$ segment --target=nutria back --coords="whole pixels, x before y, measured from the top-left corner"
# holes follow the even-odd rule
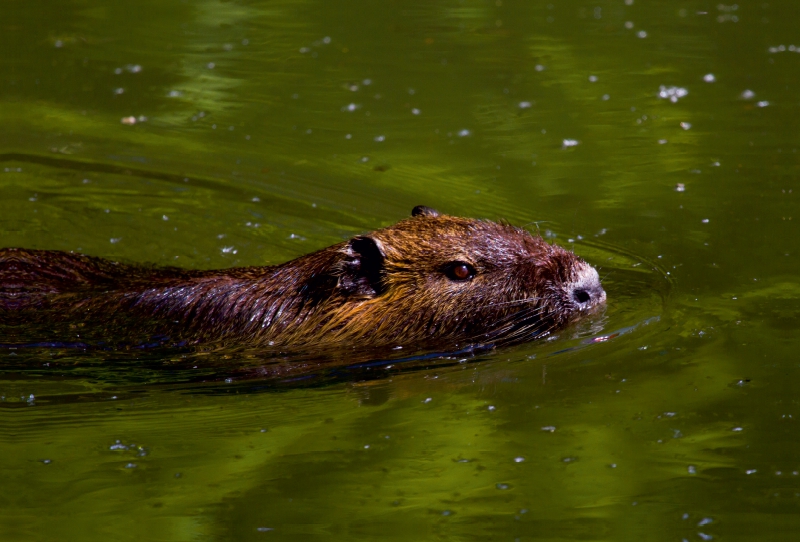
[[[55,333],[111,340],[122,333],[130,337],[157,335],[188,343],[223,342],[293,350],[327,346],[395,346],[433,344],[454,348],[469,345],[525,340],[546,335],[605,302],[606,297],[595,269],[568,251],[522,229],[495,222],[443,215],[427,207],[416,207],[409,219],[274,267],[254,267],[207,271],[128,265],[71,253],[17,249],[0,249],[0,322],[6,330],[33,322],[41,322],[44,334]]]

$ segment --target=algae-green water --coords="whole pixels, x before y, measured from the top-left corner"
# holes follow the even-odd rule
[[[800,526],[799,327],[798,152],[800,136],[800,11],[793,0],[714,2],[696,1],[353,0],[29,1],[0,6],[0,245],[74,251],[129,262],[209,268],[278,263],[399,220],[421,203],[455,215],[508,220],[573,250],[598,268],[609,296],[605,314],[549,338],[464,358],[432,359],[407,371],[397,363],[284,382],[239,377],[254,360],[243,352],[92,351],[66,347],[0,348],[0,537],[4,540],[370,540],[795,540]]]

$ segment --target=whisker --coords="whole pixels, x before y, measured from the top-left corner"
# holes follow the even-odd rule
[[[534,316],[539,316],[547,307],[529,307],[519,311],[504,315],[495,322],[496,325],[502,325],[508,322],[517,323],[522,320],[524,320]]]
[[[492,303],[485,306],[489,307],[505,305],[520,304],[536,301],[544,299],[540,297],[533,297],[517,300],[502,302]]]
[[[509,334],[500,337],[495,344],[502,345],[512,343],[522,339],[527,339],[531,337],[531,335],[541,336],[549,334],[555,327],[554,325],[543,325],[542,321],[535,324],[523,326]]]
[[[536,225],[538,229],[539,224],[547,223],[551,221],[530,221],[522,226],[522,228],[526,228],[528,226],[532,224]]]
[[[534,225],[536,226],[536,231],[539,236],[541,236],[539,225],[547,223],[551,221],[532,221],[523,225],[522,228],[524,229],[533,224]]]
[[[512,341],[521,336],[537,331],[544,323],[538,317],[549,307],[543,306],[533,306],[505,315],[494,323],[493,329],[487,332],[482,332],[472,336],[468,340],[475,340],[481,338],[488,340],[495,340],[499,339],[505,342]]]

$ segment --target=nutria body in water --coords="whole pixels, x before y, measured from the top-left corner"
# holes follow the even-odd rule
[[[91,336],[112,342],[118,336],[143,337],[156,334],[192,344],[215,342],[275,347],[283,350],[335,346],[377,346],[444,344],[453,347],[531,339],[559,328],[605,301],[606,296],[595,269],[568,251],[522,229],[494,222],[443,215],[425,207],[416,207],[409,219],[274,267],[254,267],[207,271],[127,265],[73,253],[19,249],[0,249],[0,325],[5,336],[38,321],[42,341]],[[14,337],[0,337],[0,343],[14,344]],[[25,342],[32,340],[30,332],[25,333]]]

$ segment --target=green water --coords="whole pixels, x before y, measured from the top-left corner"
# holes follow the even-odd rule
[[[0,352],[0,537],[4,540],[576,540],[794,540],[800,525],[800,442],[798,405],[800,296],[797,223],[800,63],[797,2],[599,1],[444,0],[371,2],[331,0],[50,2],[30,0],[0,7],[0,245],[77,251],[121,260],[201,268],[277,263],[403,218],[418,203],[459,215],[499,219],[536,229],[600,267],[609,298],[605,315],[547,341],[496,351],[472,359],[431,361],[425,369],[379,368],[297,383],[224,381],[251,360],[236,352],[203,365],[202,351],[187,363],[155,352],[90,353],[52,349]]]

